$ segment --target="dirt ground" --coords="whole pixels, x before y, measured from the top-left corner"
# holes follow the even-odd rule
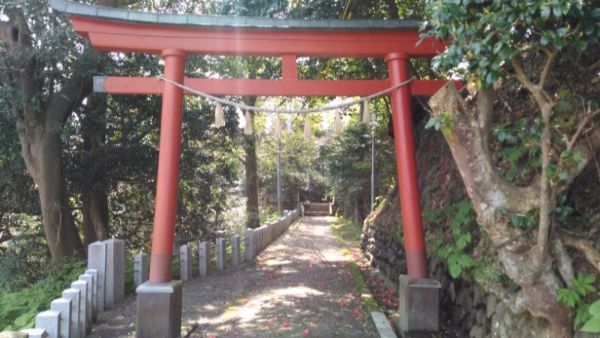
[[[343,255],[339,243],[331,232],[329,224],[333,219],[328,217],[306,217],[291,226],[289,230],[257,257],[256,262],[237,269],[185,282],[183,290],[183,321],[182,336],[197,337],[379,337],[367,313],[363,309],[348,266],[348,258]],[[131,295],[127,300],[109,311],[100,314],[90,337],[125,337],[134,336],[135,326],[135,295]]]

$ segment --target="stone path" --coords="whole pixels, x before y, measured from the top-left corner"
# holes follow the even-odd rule
[[[192,337],[378,337],[376,330],[369,317],[362,307],[348,266],[348,262],[329,227],[332,217],[305,217],[292,226],[286,233],[258,256],[256,262],[236,270],[194,279],[185,283],[183,290],[183,336]],[[90,337],[125,337],[134,336],[135,324],[135,297],[131,294],[127,301],[99,316],[99,323],[95,325]]]

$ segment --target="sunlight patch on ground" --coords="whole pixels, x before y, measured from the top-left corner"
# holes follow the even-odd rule
[[[348,260],[346,256],[338,249],[336,248],[337,249],[332,249],[322,250],[321,252],[322,254],[328,262],[334,262],[332,263],[339,262],[345,262]]]
[[[273,266],[288,265],[292,263],[290,260],[282,259],[269,259],[263,263],[268,266]]]
[[[256,320],[261,310],[269,304],[273,304],[277,302],[273,301],[278,298],[284,301],[290,297],[299,298],[303,298],[311,296],[320,296],[324,293],[315,289],[303,286],[299,286],[295,287],[290,287],[282,288],[270,291],[269,293],[260,295],[251,299],[246,303],[236,308],[237,311],[231,311],[235,309],[228,309],[221,319],[219,321],[225,322],[235,317],[239,318],[239,322],[252,322]]]
[[[203,306],[204,309],[210,311],[212,311],[217,310],[217,306],[216,308],[215,306],[210,304],[207,304]]]

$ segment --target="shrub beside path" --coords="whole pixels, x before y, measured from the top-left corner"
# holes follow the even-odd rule
[[[183,289],[183,324],[182,335],[191,337],[377,337],[376,329],[363,308],[350,271],[348,258],[342,254],[342,249],[330,229],[331,217],[306,217],[293,224],[288,231],[260,254],[254,263],[235,270],[196,279],[186,282]],[[95,325],[90,337],[123,337],[134,336],[135,324],[135,294],[128,301],[100,315],[99,323]]]

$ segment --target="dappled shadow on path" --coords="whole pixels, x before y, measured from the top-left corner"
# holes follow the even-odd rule
[[[183,334],[189,333],[191,337],[377,337],[376,332],[366,312],[362,308],[359,295],[355,290],[347,259],[342,253],[339,245],[330,230],[329,223],[333,218],[326,217],[307,217],[296,223],[280,238],[257,257],[256,263],[231,271],[193,280],[184,284],[183,297]],[[96,337],[130,336],[135,328],[129,325],[135,321],[131,319],[110,323],[126,330],[97,332]]]
[[[199,325],[191,337],[301,337],[305,336],[318,337],[365,337],[376,336],[375,330],[360,303],[360,296],[356,293],[347,261],[329,227],[330,218],[324,217],[305,218],[291,227],[287,234],[273,244],[257,258],[256,266],[247,268],[239,277],[245,278],[240,283],[246,284],[235,300],[219,314],[213,317],[205,313],[196,318]]]

